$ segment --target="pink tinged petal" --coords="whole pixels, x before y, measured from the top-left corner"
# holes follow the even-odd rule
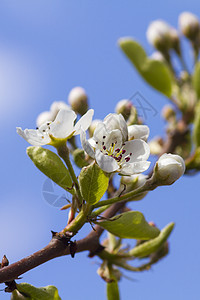
[[[84,114],[77,123],[76,122],[75,129],[76,131],[74,135],[76,135],[80,134],[81,130],[81,127],[85,132],[88,129],[92,121],[93,116],[94,112],[94,111],[95,110],[91,109],[87,111],[88,112]]]
[[[71,135],[74,130],[74,122],[77,116],[76,115],[74,111],[70,110],[60,110],[57,115],[55,120],[50,125],[50,129],[49,134],[53,135],[55,138],[59,138],[63,139],[66,138]]]
[[[147,160],[150,154],[150,148],[148,144],[142,140],[140,139],[136,139],[131,141],[125,142],[125,146],[122,148],[127,151],[126,152],[124,156],[125,158],[125,155],[129,155],[131,152],[129,163],[136,162],[143,160]]]
[[[128,134],[129,140],[136,139],[141,139],[145,141],[146,141],[148,137],[150,132],[149,131],[149,127],[145,125],[130,125],[132,126],[128,126]]]
[[[114,150],[118,148],[120,149],[122,145],[122,135],[120,130],[116,129],[117,130],[113,130],[106,136],[105,141],[105,143],[103,139],[102,142],[104,142],[105,147],[108,149],[113,146],[112,145],[112,144],[115,145],[114,148]],[[115,153],[114,153],[112,154],[117,154]]]
[[[139,161],[141,162],[128,163],[124,163],[122,166],[121,171],[120,169],[120,174],[125,175],[131,175],[141,173],[145,171],[149,168],[150,164],[150,162],[148,161]]]
[[[85,131],[81,130],[80,137],[82,146],[84,150],[90,157],[95,158],[95,154],[93,149],[89,142],[88,142],[86,138],[86,134]]]
[[[33,146],[37,146],[49,144],[51,140],[48,134],[45,132],[42,134],[40,131],[32,129],[29,130],[29,129],[22,130],[20,127],[17,127],[17,133]]]
[[[95,157],[96,161],[101,169],[106,172],[110,173],[115,171],[119,169],[119,167],[115,159],[110,156],[106,155],[105,155],[98,149],[97,151],[96,149]]]

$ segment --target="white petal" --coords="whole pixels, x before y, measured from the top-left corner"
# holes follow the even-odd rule
[[[120,174],[127,175],[131,175],[144,172],[145,171],[149,168],[150,164],[150,162],[148,161],[139,161],[141,162],[128,163],[124,163],[122,166],[121,171],[120,169]]]
[[[114,113],[110,113],[110,114],[106,116],[103,123],[105,124],[107,131],[111,131],[115,129],[119,129],[122,133],[123,138],[123,142],[127,140],[128,138],[128,132],[127,125],[125,120],[121,114],[119,115]]]
[[[106,129],[106,127],[104,123],[103,122],[99,122],[97,125],[93,135],[94,140],[97,142],[98,142],[99,147],[101,147],[104,135],[106,138],[108,134],[108,133]]]
[[[86,139],[86,135],[85,131],[81,130],[80,137],[82,146],[84,150],[90,157],[95,158],[95,154],[93,149],[89,142]]]
[[[133,162],[137,162],[143,160],[147,160],[150,154],[150,149],[148,144],[142,140],[140,139],[136,139],[131,141],[125,142],[125,146],[122,148],[126,150],[126,155],[130,154],[128,153],[132,153],[132,155],[130,157],[130,163]]]
[[[105,147],[109,150],[110,146],[111,148],[113,143],[115,146],[114,145],[114,150],[118,148],[120,149],[122,145],[122,135],[120,130],[116,129],[117,130],[112,130],[107,136],[105,139]]]
[[[23,130],[19,127],[17,127],[17,133],[33,146],[37,146],[49,144],[51,140],[48,134],[45,132],[42,134],[39,130],[27,129]]]
[[[119,169],[119,167],[115,159],[110,156],[106,155],[105,155],[98,149],[97,149],[95,154],[95,158],[98,164],[103,171],[110,173],[115,171]]]
[[[128,136],[129,140],[136,139],[144,139],[142,140],[146,141],[149,135],[149,127],[145,125],[130,125],[132,126],[128,126]]]
[[[80,134],[81,130],[81,127],[85,132],[88,129],[92,121],[93,113],[94,115],[94,111],[95,110],[91,109],[87,111],[88,112],[84,114],[77,123],[76,122],[75,129],[76,131],[74,135],[76,135]]]
[[[55,121],[50,124],[50,129],[49,134],[52,134],[55,138],[59,138],[63,139],[71,135],[74,130],[74,122],[77,116],[76,115],[74,111],[70,110],[60,110],[57,115]]]

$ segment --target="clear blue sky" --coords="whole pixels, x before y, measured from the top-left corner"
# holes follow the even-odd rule
[[[167,100],[144,83],[122,54],[117,45],[118,38],[125,36],[132,36],[142,42],[150,55],[153,49],[147,44],[145,33],[148,25],[153,19],[162,18],[176,26],[178,15],[183,11],[188,10],[194,13],[200,12],[200,5],[197,0],[139,1],[104,1],[36,0],[1,0],[0,5],[0,122],[1,140],[0,157],[1,161],[0,248],[0,258],[5,254],[13,262],[45,246],[50,239],[50,230],[59,231],[66,224],[66,213],[47,204],[42,196],[42,188],[45,178],[33,165],[25,153],[28,144],[15,133],[15,126],[34,128],[37,115],[43,110],[47,110],[52,102],[58,100],[66,101],[70,89],[78,84],[87,90],[91,105],[95,110],[95,118],[102,118],[113,110],[118,100],[129,97],[138,91],[159,111]],[[161,228],[171,221],[177,223],[170,240],[170,255],[158,264],[150,271],[139,274],[127,273],[137,281],[121,280],[122,299],[127,300],[160,299],[164,300],[175,299],[188,299],[195,300],[199,298],[199,276],[200,250],[199,232],[200,226],[199,219],[200,204],[197,193],[200,176],[185,177],[170,187],[162,187],[152,192],[141,202],[133,204],[131,208],[142,211],[148,220],[152,220]],[[62,299],[75,299],[100,300],[105,299],[105,284],[96,273],[98,259],[87,259],[87,253],[77,254],[75,260],[68,257],[58,258],[27,273],[23,277],[22,282],[27,282],[37,286],[44,286],[50,284],[57,286]],[[146,121],[151,130],[151,137],[163,133],[163,123],[159,114],[155,116],[149,115]],[[0,292],[0,299],[9,299],[9,295]],[[85,234],[91,228],[87,227],[79,236]]]

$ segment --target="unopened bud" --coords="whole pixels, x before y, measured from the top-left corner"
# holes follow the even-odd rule
[[[89,133],[90,137],[92,137],[96,128],[98,123],[103,121],[100,121],[102,120],[96,119],[94,120],[93,120],[89,128]]]
[[[180,29],[183,34],[184,35],[189,39],[193,41],[195,41],[199,34],[200,30],[200,24],[198,18],[193,14],[189,12],[184,12],[180,14],[179,19],[179,25]]]
[[[65,102],[61,101],[57,101],[53,102],[50,108],[50,110],[53,116],[53,120],[52,121],[55,119],[58,113],[61,109],[71,110],[70,108]]]
[[[131,113],[131,109],[133,105],[131,101],[126,99],[122,99],[124,100],[120,100],[117,104],[115,108],[116,113],[118,114],[122,114],[122,115],[126,121],[128,119]]]
[[[147,32],[147,38],[150,44],[154,46],[157,49],[162,52],[166,52],[166,50],[170,49],[171,45],[170,32],[170,26],[165,22],[161,20],[155,20],[157,21],[153,21],[149,26]]]
[[[162,117],[167,121],[175,120],[176,116],[176,114],[172,106],[170,105],[165,105],[162,110]]]
[[[185,164],[183,158],[178,155],[172,154],[168,154],[164,153],[158,160],[154,169],[154,179],[158,185],[171,185],[183,175],[185,171]]]
[[[150,57],[151,59],[163,62],[166,62],[166,60],[162,53],[158,51],[155,51]]]
[[[181,55],[180,41],[178,32],[175,28],[171,27],[170,30],[171,47],[171,48],[175,50],[178,55]]]
[[[9,262],[6,256],[4,254],[1,264],[1,268],[3,268],[9,265]]]
[[[69,104],[70,104],[73,110],[81,115],[85,114],[87,112],[88,108],[88,98],[85,90],[81,87],[76,87],[72,89],[69,94],[68,97]]]
[[[136,175],[126,176],[121,176],[121,184],[125,185],[124,192],[125,193],[132,191],[141,187],[145,184],[146,181],[148,176],[143,174],[134,174]],[[140,200],[142,199],[146,196],[147,192],[144,192],[140,194],[134,199]]]
[[[150,148],[150,153],[153,155],[158,155],[160,154],[162,150],[163,140],[159,137],[153,139],[148,143]]]
[[[73,151],[73,155],[74,161],[79,168],[82,168],[88,165],[89,164],[86,160],[85,153],[83,149],[77,148],[77,149]]]
[[[36,124],[38,128],[39,127],[43,124],[49,121],[52,121],[53,120],[53,116],[51,111],[45,111],[41,113],[40,113],[37,118],[36,120]]]
[[[54,121],[56,117],[58,112],[62,109],[65,109],[69,110],[70,108],[65,102],[61,101],[56,101],[54,102],[53,102],[50,108],[50,111],[45,111],[40,114],[39,115],[36,120],[37,127],[39,127],[43,124],[49,121]]]

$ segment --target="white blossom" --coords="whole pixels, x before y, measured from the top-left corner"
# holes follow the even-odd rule
[[[129,140],[136,139],[141,139],[145,141],[147,141],[147,140],[149,136],[150,130],[149,132],[149,127],[145,125],[132,125],[128,126],[128,138]]]
[[[137,174],[143,172],[148,169],[150,164],[147,160],[150,154],[149,145],[141,139],[135,139],[128,142],[128,130],[127,125],[122,115],[113,114],[109,114],[104,120],[103,122],[99,122],[94,132],[93,138],[86,140],[86,135],[85,131],[81,131],[81,141],[83,148],[89,156],[95,159],[98,164],[103,171],[110,173],[116,171],[123,175],[128,175]]]
[[[74,111],[65,109],[61,109],[58,113],[54,121],[48,121],[44,123],[37,129],[28,129],[22,130],[21,127],[17,127],[17,133],[21,136],[28,142],[32,145],[37,146],[50,144],[48,145],[55,145],[58,143],[64,142],[68,139],[75,135],[80,134],[81,130],[87,130],[91,123],[94,111],[91,109],[84,115],[81,118],[74,126],[74,121],[76,120],[77,116]]]
[[[168,154],[164,153],[158,160],[155,167],[154,171],[154,175],[159,183],[162,185],[170,185],[180,178],[184,173],[185,171],[185,164],[183,158],[178,155],[172,154]]]

